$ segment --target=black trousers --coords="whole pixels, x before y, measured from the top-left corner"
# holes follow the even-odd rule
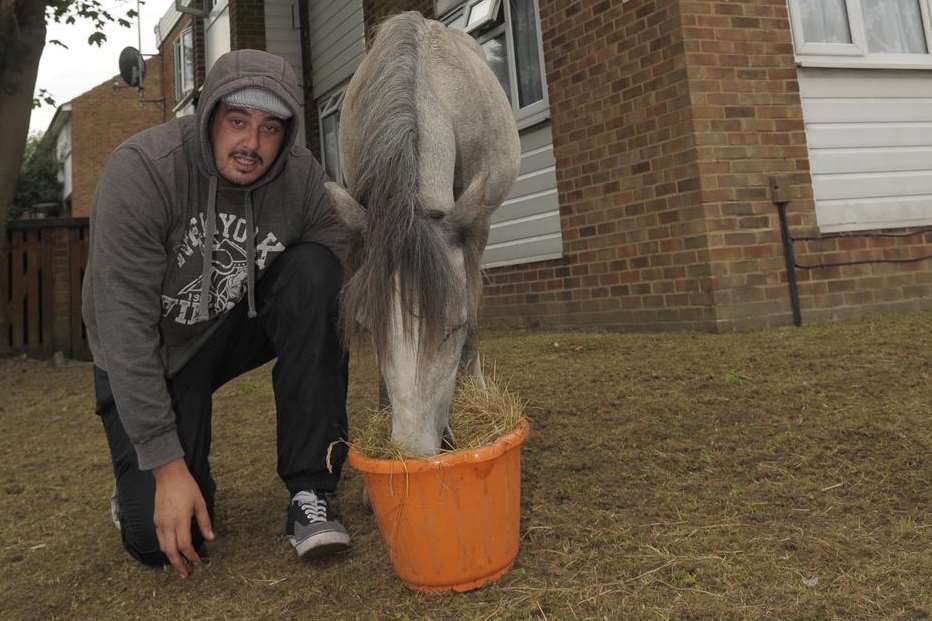
[[[188,363],[168,381],[178,432],[188,469],[199,486],[213,520],[215,487],[210,470],[212,393],[228,381],[277,357],[272,374],[277,414],[278,474],[291,494],[310,488],[334,492],[347,451],[343,444],[335,445],[331,457],[333,473],[326,471],[326,453],[331,442],[347,437],[346,401],[348,358],[342,347],[337,328],[338,295],[342,280],[339,262],[325,247],[310,242],[289,247],[274,261],[256,288],[257,319],[248,319],[245,299],[229,312],[216,331]],[[136,559],[148,565],[164,565],[167,561],[159,548],[153,522],[155,483],[153,472],[139,470],[136,454],[119,417],[106,372],[95,367],[96,412],[100,415],[109,444],[120,505],[121,534],[125,549]],[[199,547],[203,541],[198,528],[192,519],[192,542]]]

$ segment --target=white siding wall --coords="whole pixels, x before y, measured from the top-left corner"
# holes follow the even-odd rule
[[[320,97],[350,78],[365,54],[365,37],[362,0],[333,0],[325,2],[309,2],[309,28],[313,74],[313,83],[315,95]]]
[[[164,40],[169,34],[174,26],[181,17],[182,14],[174,8],[175,4],[174,1],[171,1],[165,13],[160,19],[156,27],[156,46],[159,47]]]
[[[299,119],[303,126],[304,113],[303,88],[303,64],[301,52],[299,11],[298,0],[264,0],[266,43],[266,51],[282,57],[289,62],[297,75],[299,90],[299,101],[302,107]],[[298,132],[297,142],[303,146],[305,142],[305,132],[302,130]],[[312,5],[321,3],[312,1]]]
[[[71,196],[73,187],[72,178],[73,178],[72,159],[70,153],[64,161],[62,176],[63,176],[63,183],[62,196],[65,201]]]
[[[932,73],[923,71],[859,70],[800,68],[798,72],[819,229],[825,232],[891,228],[932,224]]]
[[[281,56],[289,62],[297,74],[299,85],[303,86],[303,67],[300,44],[300,27],[297,0],[264,0],[265,11],[266,51]]]
[[[229,10],[227,0],[222,0],[215,3],[210,15],[205,22],[205,36],[206,40],[205,61],[205,68],[208,73],[218,58],[231,49],[230,28]]]
[[[57,139],[56,148],[56,160],[62,165],[58,176],[63,185],[62,190],[62,198],[66,199],[72,194],[72,139],[71,124],[70,117],[60,132]]]
[[[483,267],[494,267],[562,257],[562,242],[551,128],[548,122],[524,131],[521,135],[522,156],[519,176],[505,202],[493,215],[489,241],[483,257]]]

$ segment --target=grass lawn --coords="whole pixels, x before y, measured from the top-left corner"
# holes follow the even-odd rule
[[[218,485],[216,535],[208,564],[184,581],[169,572],[140,567],[123,551],[107,510],[112,477],[104,434],[93,412],[91,366],[77,362],[60,369],[35,360],[0,359],[0,619],[841,619],[888,619],[918,621],[932,618],[932,313],[741,334],[486,332],[483,339],[485,359],[527,401],[532,433],[523,451],[521,549],[514,569],[496,584],[470,593],[429,596],[410,592],[395,578],[372,515],[361,505],[361,476],[347,468],[335,505],[355,540],[350,552],[331,561],[299,561],[282,534],[287,495],[274,473],[274,414],[269,365],[229,383],[214,395],[213,466]],[[354,351],[350,392],[351,426],[377,399],[376,373],[371,353]]]

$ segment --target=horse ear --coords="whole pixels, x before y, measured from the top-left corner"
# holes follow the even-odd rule
[[[327,181],[325,184],[325,189],[330,197],[338,216],[349,229],[363,234],[367,227],[367,216],[366,212],[360,204],[342,187],[336,183]]]
[[[480,173],[474,177],[456,201],[451,215],[450,220],[457,223],[460,226],[469,227],[478,216],[483,215],[487,208],[484,204],[484,199],[488,177],[488,173]]]

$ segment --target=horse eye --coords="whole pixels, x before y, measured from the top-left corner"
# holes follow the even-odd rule
[[[441,220],[445,218],[447,214],[443,210],[432,209],[427,211],[427,215],[434,220]]]

